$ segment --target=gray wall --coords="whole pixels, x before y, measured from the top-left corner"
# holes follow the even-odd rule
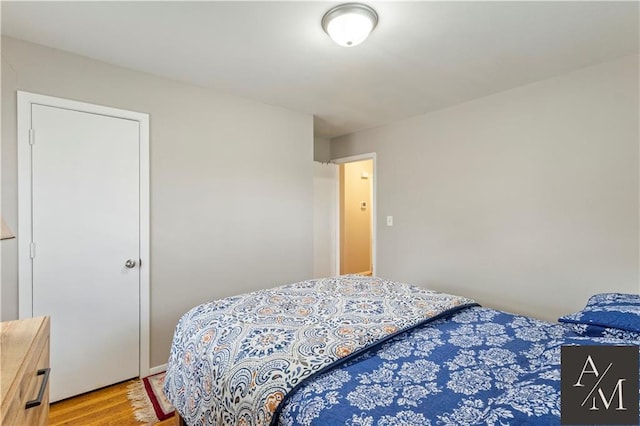
[[[331,160],[330,147],[330,140],[325,138],[315,137],[314,142],[314,161],[319,162],[326,163]]]
[[[551,320],[583,306],[589,294],[606,291],[638,292],[639,288],[639,166],[638,56],[631,56],[414,118],[331,140],[331,156],[337,158],[377,151],[378,275],[475,298],[482,304]],[[386,215],[394,215],[394,227],[385,227]]]
[[[151,192],[151,367],[166,363],[173,330],[179,317],[190,308],[206,301],[260,288],[306,279],[312,276],[313,188],[313,125],[311,116],[234,97],[221,95],[213,91],[136,72],[49,48],[2,37],[2,215],[13,230],[17,230],[16,89],[142,112],[150,113]],[[2,320],[17,318],[17,240],[2,241]]]
[[[338,276],[336,255],[337,239],[338,211],[338,186],[339,172],[337,164],[314,162],[313,192],[314,200],[314,207],[313,268],[313,274],[316,278]]]

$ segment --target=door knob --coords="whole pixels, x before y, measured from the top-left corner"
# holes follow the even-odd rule
[[[127,259],[129,260],[126,260],[125,265],[127,268],[134,268],[136,265],[136,261],[131,259]]]

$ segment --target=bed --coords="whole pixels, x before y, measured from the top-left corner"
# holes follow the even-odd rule
[[[640,345],[640,302],[637,295],[605,294],[592,297],[584,310],[561,318],[561,323],[554,324],[482,307],[470,299],[373,277],[345,276],[297,283],[206,303],[190,310],[180,320],[176,328],[163,390],[187,425],[351,425],[356,426],[502,424],[560,424],[560,355],[562,345]]]

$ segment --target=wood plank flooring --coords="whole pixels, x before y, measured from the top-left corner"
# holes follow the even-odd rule
[[[134,381],[127,381],[61,401],[50,405],[49,422],[50,426],[66,425],[73,426],[138,426],[144,424],[137,421],[134,416],[131,404],[127,397],[127,386]],[[154,424],[161,426],[173,426],[178,424],[175,416],[164,421]]]

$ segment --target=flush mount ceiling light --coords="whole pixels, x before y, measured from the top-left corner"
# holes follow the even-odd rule
[[[322,26],[325,31],[338,45],[346,47],[353,47],[363,42],[375,27],[378,21],[378,15],[371,7],[358,3],[347,3],[335,7],[329,10],[324,16],[322,20]]]

